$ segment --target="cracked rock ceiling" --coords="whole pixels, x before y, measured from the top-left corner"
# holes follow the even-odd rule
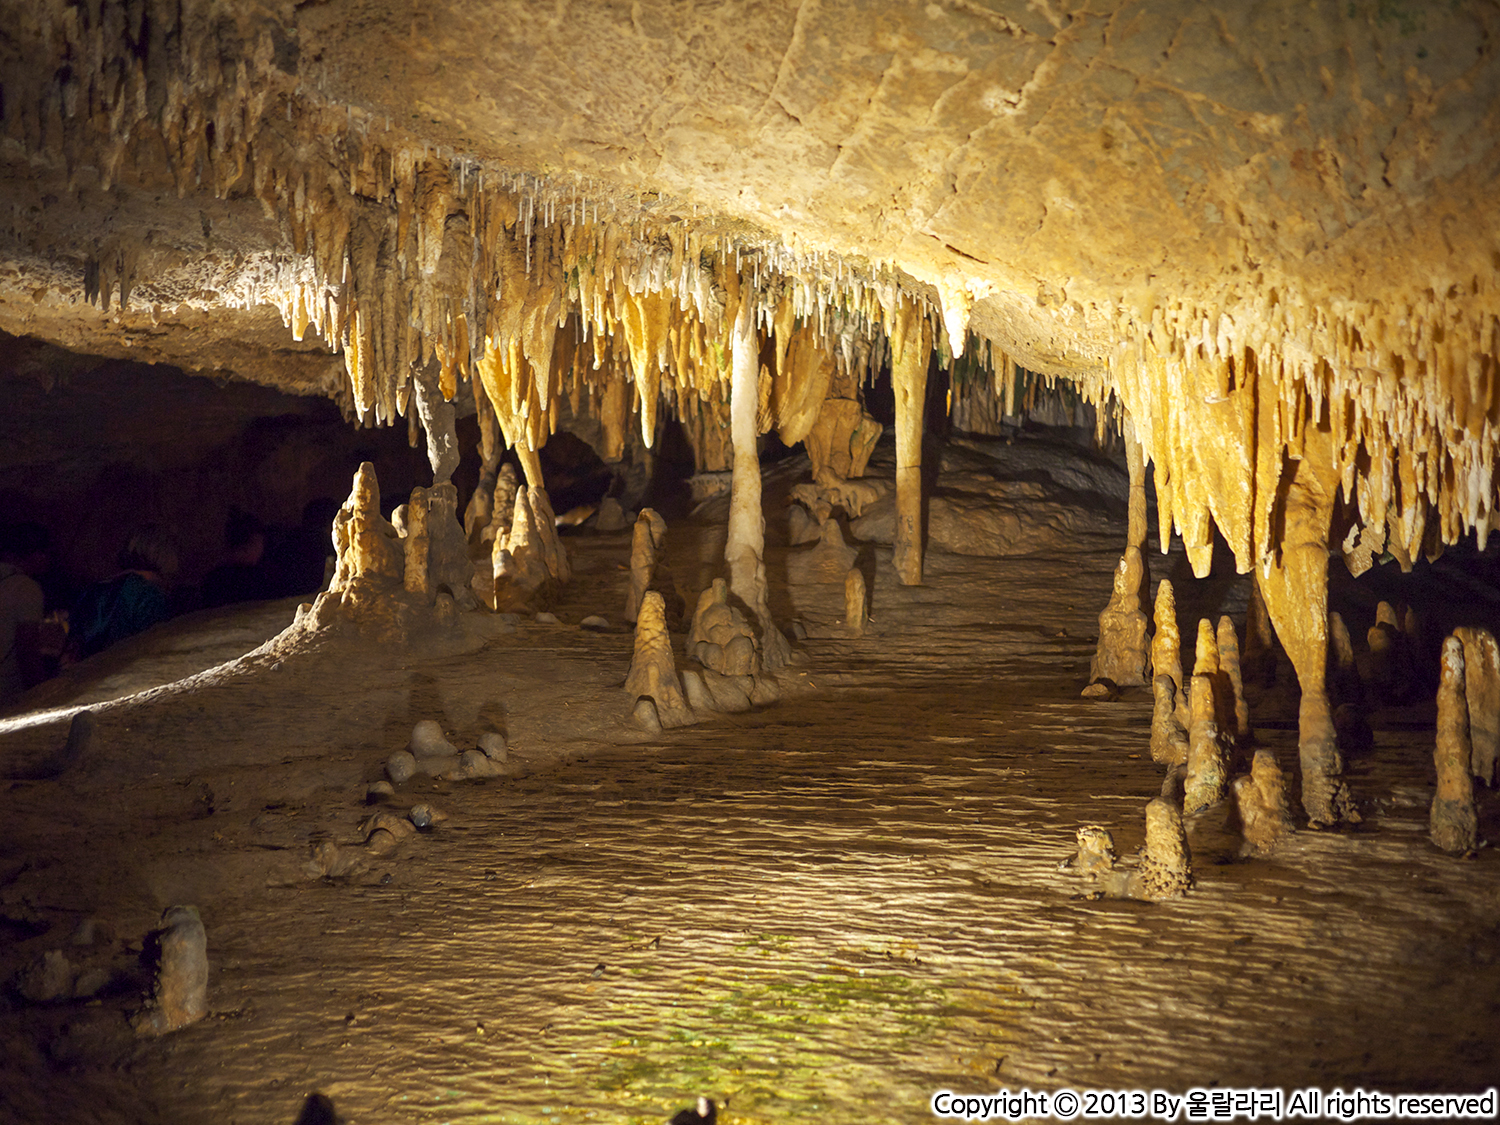
[[[1413,554],[1491,525],[1496,416],[1500,7],[1470,0],[1427,5],[1390,0],[1206,5],[1192,2],[576,3],[329,0],[303,3],[9,0],[0,5],[0,329],[99,354],[158,360],[339,398],[363,416],[387,422],[408,408],[413,370],[439,369],[448,394],[488,391],[512,444],[543,443],[560,401],[652,431],[657,407],[723,400],[726,326],[741,301],[752,301],[778,358],[776,422],[793,439],[832,354],[845,375],[869,370],[923,316],[942,359],[962,350],[1008,378],[1011,364],[1076,380],[1087,398],[1124,407],[1155,468],[1163,518],[1204,567],[1216,524],[1245,569],[1277,552],[1287,467],[1298,462],[1341,498],[1330,537],[1348,552]]]

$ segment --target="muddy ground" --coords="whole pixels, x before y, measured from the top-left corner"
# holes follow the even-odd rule
[[[289,655],[255,648],[291,621],[290,602],[184,618],[84,665],[32,696],[29,712],[0,721],[0,760],[13,778],[58,748],[78,707],[92,704],[98,729],[84,759],[54,780],[0,782],[0,1051],[0,1120],[23,1122],[292,1123],[310,1091],[327,1093],[345,1122],[658,1122],[706,1092],[731,1123],[925,1121],[936,1089],[1362,1085],[1391,1091],[1483,1089],[1500,1073],[1500,883],[1494,850],[1455,860],[1427,843],[1434,719],[1430,695],[1372,712],[1375,748],[1349,763],[1364,822],[1343,832],[1302,833],[1270,860],[1242,860],[1229,811],[1212,809],[1190,823],[1197,888],[1163,906],[1091,899],[1063,863],[1080,824],[1106,824],[1126,853],[1142,844],[1144,807],[1162,783],[1147,747],[1151,699],[1143,688],[1106,703],[1079,698],[1124,532],[1120,470],[1094,463],[1082,477],[1053,472],[1076,454],[1020,442],[979,448],[997,481],[1035,485],[1063,518],[1025,539],[1026,555],[994,559],[930,550],[924,586],[895,585],[888,546],[855,544],[872,591],[872,624],[861,638],[842,628],[843,582],[784,544],[782,497],[806,464],[789,460],[767,471],[768,562],[779,623],[805,630],[781,703],[650,737],[631,724],[623,690],[632,637],[622,624],[630,532],[569,535],[576,576],[548,623],[472,614],[442,648],[418,653],[338,641]],[[150,982],[145,939],[168,904],[197,904],[209,934],[211,1015],[165,1038],[140,1038],[128,1024]],[[418,719],[436,718],[461,749],[489,729],[506,734],[513,759],[506,776],[478,782],[413,781],[372,807],[366,788]],[[1385,566],[1334,591],[1358,638],[1393,591],[1437,618],[1458,604],[1489,620],[1496,604],[1480,559],[1400,576]],[[357,845],[364,816],[432,804],[448,817],[344,878],[318,878],[307,866],[317,844]],[[1150,558],[1154,578],[1173,578],[1185,638],[1203,615],[1243,617],[1248,587],[1226,558],[1197,583],[1178,552]],[[669,530],[671,572],[687,594],[711,579],[724,536],[713,505]],[[14,982],[49,949],[107,981],[92,998],[29,1003]],[[1283,661],[1276,686],[1251,698],[1258,737],[1294,767],[1296,687]],[[1480,790],[1481,834],[1500,835],[1500,801]],[[976,465],[967,453],[947,466],[969,488]],[[604,614],[611,630],[580,629],[587,615]]]

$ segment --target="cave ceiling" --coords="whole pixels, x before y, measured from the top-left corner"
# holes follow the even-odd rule
[[[378,2],[267,3],[7,1],[0,5],[0,173],[8,203],[0,236],[0,329],[72,348],[209,370],[340,399],[362,416],[388,422],[407,409],[411,372],[440,368],[445,394],[476,380],[495,403],[511,443],[539,445],[569,387],[600,408],[611,370],[628,383],[648,436],[659,397],[710,396],[722,375],[726,313],[750,300],[794,376],[801,330],[853,369],[924,317],[942,357],[963,351],[1073,380],[1090,400],[1124,406],[1156,471],[1164,524],[1181,532],[1197,563],[1219,528],[1245,569],[1276,550],[1287,465],[1302,461],[1348,509],[1334,542],[1407,553],[1487,527],[1494,507],[1500,183],[1500,7],[1471,0],[1429,5],[1384,0],[1212,5],[1186,2],[680,3]]]

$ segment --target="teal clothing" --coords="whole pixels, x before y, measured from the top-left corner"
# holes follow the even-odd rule
[[[70,643],[80,657],[87,657],[169,618],[167,597],[160,587],[135,572],[128,571],[107,581],[90,586],[81,594],[70,615]]]

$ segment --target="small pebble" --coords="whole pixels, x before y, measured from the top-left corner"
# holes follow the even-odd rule
[[[610,627],[607,619],[599,615],[591,615],[584,618],[580,623],[580,627],[584,629],[601,630],[606,630]]]
[[[395,788],[389,781],[378,780],[368,784],[366,792],[366,803],[375,803],[385,798],[395,796]]]
[[[486,731],[481,734],[477,741],[478,748],[488,756],[491,760],[502,763],[508,761],[508,748],[507,741],[504,735],[498,732]]]
[[[433,813],[430,806],[422,804],[411,807],[409,814],[409,820],[419,829],[425,830],[431,827],[433,820]]]
[[[535,623],[540,624],[556,625],[561,624],[560,620],[553,614],[549,612],[543,611],[536,614],[534,618]]]

